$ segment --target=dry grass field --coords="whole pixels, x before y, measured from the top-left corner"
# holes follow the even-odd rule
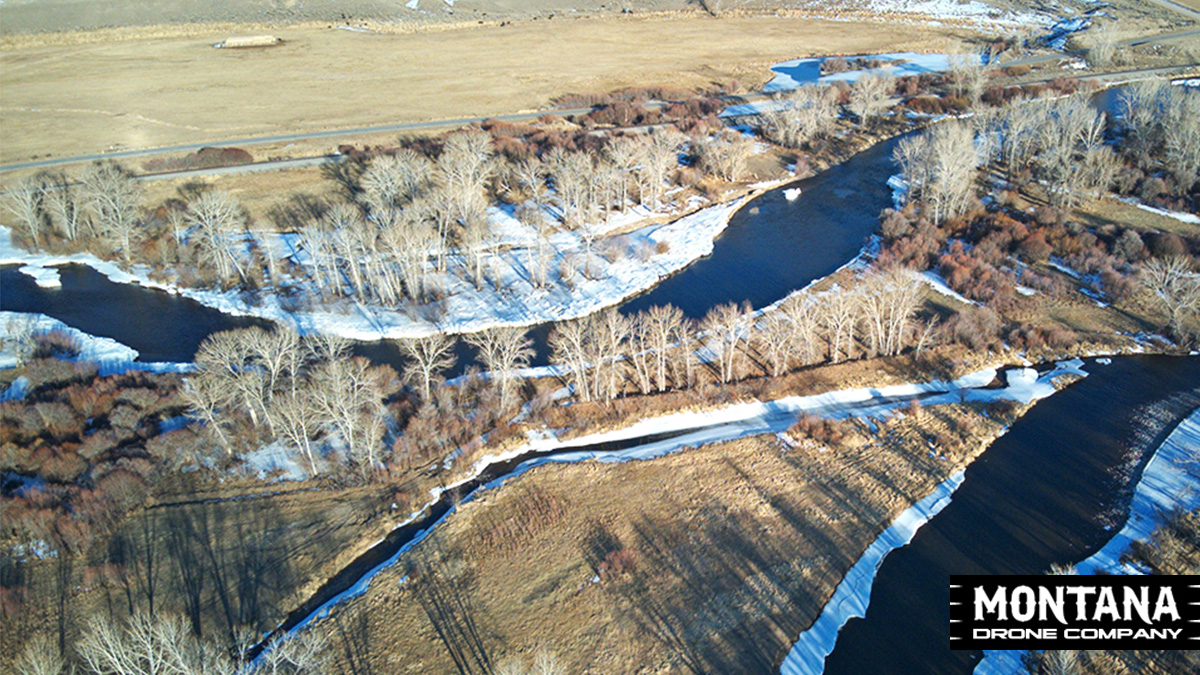
[[[455,672],[449,650],[462,654],[477,648],[496,663],[514,655],[528,663],[537,649],[552,651],[571,673],[767,672],[777,667],[797,634],[813,620],[843,574],[869,542],[898,513],[976,455],[1005,423],[1002,415],[981,416],[978,408],[957,405],[932,408],[886,422],[878,435],[857,422],[832,449],[811,443],[786,451],[772,435],[690,449],[658,460],[609,465],[587,463],[539,468],[467,504],[395,568],[381,574],[364,597],[355,600],[318,629],[329,632],[339,654],[355,654],[379,673]],[[930,458],[925,439],[940,434],[944,441],[945,460]]]
[[[882,24],[861,24],[763,16],[715,20],[689,15],[673,17],[613,17],[393,33],[361,33],[313,26],[275,29],[284,44],[264,49],[220,50],[211,45],[230,36],[229,28],[118,30],[99,40],[96,34],[7,37],[0,48],[0,125],[5,141],[0,149],[0,162],[236,138],[286,132],[504,113],[541,108],[563,94],[649,85],[699,88],[739,78],[747,87],[765,80],[770,63],[799,55],[949,48],[958,38],[933,29]]]

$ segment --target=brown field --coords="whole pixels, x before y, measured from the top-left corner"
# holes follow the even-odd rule
[[[448,647],[465,652],[473,647],[460,629],[470,623],[479,639],[476,647],[496,662],[515,655],[528,662],[537,649],[552,651],[571,673],[766,672],[777,667],[793,640],[815,617],[841,577],[875,535],[901,511],[980,452],[1005,423],[995,412],[987,419],[977,409],[958,405],[933,408],[886,422],[878,436],[857,422],[842,443],[784,450],[773,435],[690,449],[661,459],[612,465],[592,463],[542,467],[468,503],[408,558],[376,579],[369,591],[319,627],[329,632],[337,654],[358,653],[371,663],[371,673],[454,672]],[[625,550],[626,570],[597,577],[601,559],[620,560]],[[946,460],[930,458],[925,439],[941,433]],[[444,571],[422,574],[424,563]]]
[[[20,36],[5,40],[0,50],[1,128],[5,137],[0,162],[39,158],[341,127],[496,114],[542,108],[563,94],[657,84],[696,89],[739,79],[747,87],[763,82],[771,62],[803,55],[910,49],[945,49],[956,39],[936,30],[907,26],[770,17],[733,17],[719,21],[686,15],[673,17],[591,19],[525,23],[402,33],[361,33],[309,26],[273,30],[285,44],[264,49],[218,50],[210,46],[231,34],[225,29],[119,30],[98,41],[95,35]]]

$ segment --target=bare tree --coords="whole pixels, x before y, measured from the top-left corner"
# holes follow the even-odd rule
[[[516,370],[527,366],[534,353],[532,343],[525,329],[518,327],[495,327],[473,334],[467,335],[465,339],[479,350],[480,357],[499,387],[501,410],[507,410],[512,403],[513,378]]]
[[[672,359],[672,352],[680,348],[686,337],[685,327],[685,318],[681,310],[671,305],[652,306],[646,313],[646,320],[649,344],[654,353],[654,378],[656,389],[662,391],[669,387],[668,374],[668,366]],[[687,344],[682,347],[687,350]],[[678,381],[675,385],[680,386]]]
[[[16,218],[17,226],[28,233],[35,248],[40,247],[43,233],[46,223],[46,212],[44,206],[46,187],[40,177],[30,176],[19,181],[8,192],[8,197],[4,202],[5,209]]]
[[[621,360],[625,353],[626,344],[631,331],[631,321],[613,306],[592,315],[587,321],[591,326],[589,333],[591,338],[589,350],[595,376],[595,383],[593,390],[597,397],[611,400],[616,398],[623,388]]]
[[[220,279],[230,279],[235,271],[242,279],[246,276],[237,252],[241,243],[238,239],[239,235],[245,232],[245,220],[242,208],[235,198],[227,192],[210,189],[191,202],[188,207],[187,222],[196,235],[201,259],[213,265]]]
[[[255,361],[255,354],[246,338],[246,332],[235,330],[212,334],[202,342],[195,356],[199,379],[211,379],[221,384],[215,385],[227,391],[228,401],[235,401],[240,408],[248,414],[254,426],[258,427],[261,422],[260,415],[264,409],[264,402],[267,397],[267,378]]]
[[[732,302],[713,307],[701,322],[701,330],[707,338],[706,345],[717,361],[719,378],[722,383],[728,383],[737,376],[743,346],[749,336],[749,307],[740,307]]]
[[[380,155],[373,159],[360,180],[366,205],[374,212],[381,212],[402,207],[417,197],[429,184],[433,175],[433,164],[424,156],[410,149],[404,148],[392,155]]]
[[[793,358],[796,344],[795,335],[795,327],[790,316],[781,311],[769,312],[760,323],[754,335],[754,341],[757,345],[757,350],[766,358],[770,375],[778,376],[788,371],[789,361]]]
[[[1150,295],[1152,301],[1166,313],[1168,318],[1167,328],[1173,335],[1184,336],[1184,323],[1200,311],[1200,275],[1194,271],[1194,263],[1190,258],[1182,256],[1153,259],[1142,266],[1139,276],[1143,287]]]
[[[157,616],[153,618],[141,613],[132,615],[123,627],[102,616],[95,617],[89,624],[77,646],[80,655],[87,666],[98,675],[203,675],[233,671],[233,665],[221,650],[194,637],[178,617]]]
[[[1190,190],[1200,176],[1200,94],[1189,87],[1171,87],[1167,107],[1164,133],[1165,155],[1167,165],[1184,191]]]
[[[1119,41],[1117,33],[1115,20],[1108,20],[1100,23],[1093,23],[1088,32],[1092,39],[1088,54],[1089,59],[1094,67],[1107,67],[1113,64],[1117,53]]]
[[[184,384],[179,393],[187,405],[189,416],[203,423],[206,431],[217,439],[227,455],[232,456],[233,448],[230,437],[223,428],[225,414],[234,403],[234,393],[217,377],[202,371],[185,379]]]
[[[26,644],[20,655],[13,665],[17,675],[58,675],[63,672],[66,667],[66,661],[59,652],[56,641],[45,635],[34,635]]]
[[[643,141],[641,136],[625,136],[611,139],[605,147],[606,154],[619,177],[616,182],[618,190],[617,203],[619,209],[624,213],[628,200],[628,189],[632,176],[640,161],[642,151],[640,146]]]
[[[799,87],[778,99],[777,107],[763,115],[767,129],[767,135],[780,144],[790,148],[800,148],[813,139],[828,132],[836,120],[838,111],[831,89],[815,87]]]
[[[867,124],[885,108],[888,100],[894,90],[894,82],[890,70],[885,69],[879,72],[868,72],[861,74],[851,87],[850,111],[858,117],[863,124]]]
[[[385,384],[382,380],[385,370],[372,367],[365,358],[336,358],[321,363],[313,370],[311,391],[316,408],[330,427],[336,430],[345,448],[347,457],[357,465],[364,479],[368,479],[378,465],[377,455],[384,430],[382,397]]]
[[[631,317],[631,328],[629,341],[628,358],[633,369],[635,382],[641,394],[650,394],[654,388],[653,380],[654,376],[653,360],[655,356],[653,349],[653,327],[647,312],[640,312]]]
[[[65,239],[73,241],[80,236],[83,218],[79,205],[75,189],[70,180],[65,175],[56,175],[45,195],[45,205],[53,223]]]
[[[848,358],[853,358],[854,352],[855,329],[859,316],[859,299],[857,294],[843,289],[837,289],[827,295],[822,304],[822,318],[829,346],[829,358],[834,363],[840,362],[843,354]]]
[[[328,642],[324,635],[314,630],[302,630],[280,636],[269,645],[250,672],[251,675],[320,675],[326,672]]]
[[[15,356],[18,365],[22,365],[36,351],[37,343],[35,339],[37,320],[34,314],[15,314],[6,319],[3,327],[4,331],[0,343]]]
[[[315,476],[320,472],[314,457],[313,439],[320,433],[324,423],[321,408],[308,387],[292,389],[273,398],[267,410],[268,415],[274,420],[273,427],[297,449],[302,453],[309,467],[310,476]]]
[[[897,269],[884,272],[874,272],[867,276],[863,283],[859,294],[860,308],[872,354],[891,356],[900,353],[912,331],[912,320],[921,300],[921,283],[906,270]]]
[[[662,207],[660,201],[666,181],[678,166],[678,151],[684,140],[684,136],[673,127],[659,128],[645,138],[647,139],[642,146],[641,169],[639,175],[649,197],[650,205],[654,208]]]
[[[452,368],[457,361],[453,351],[454,341],[441,333],[425,337],[409,339],[401,342],[400,347],[407,359],[403,373],[406,381],[416,384],[420,389],[423,400],[429,401],[434,378],[441,372]]]
[[[568,380],[573,387],[575,395],[582,401],[592,401],[592,394],[588,374],[589,369],[593,366],[588,359],[588,351],[592,337],[589,333],[591,328],[585,320],[577,320],[558,322],[550,334],[549,343],[552,350],[552,362],[565,370]]]
[[[91,165],[80,175],[81,195],[91,217],[92,230],[98,235],[110,239],[120,251],[125,262],[130,262],[133,244],[141,224],[141,204],[143,193],[140,183],[120,166],[113,162],[98,162]]]
[[[895,156],[901,167],[902,176],[909,186],[909,196],[922,202],[935,222],[963,213],[974,194],[975,172],[981,160],[974,144],[974,135],[969,125],[959,122],[947,122],[934,127],[920,136],[905,139],[898,144]]]
[[[477,129],[452,134],[447,138],[437,164],[437,178],[449,198],[453,218],[462,220],[474,212],[482,212],[486,206],[484,187],[493,170],[491,139],[487,133]]]
[[[726,130],[719,135],[701,144],[701,163],[708,172],[722,180],[733,182],[741,180],[746,172],[748,159],[753,154],[754,141],[735,130]]]
[[[987,71],[981,62],[979,55],[962,53],[949,55],[949,63],[954,92],[964,98],[973,106],[978,103],[986,87]]]
[[[803,365],[808,365],[817,361],[819,357],[819,333],[821,321],[821,313],[818,301],[806,293],[790,299],[784,303],[780,309],[789,319],[792,329],[791,336],[794,341],[793,353],[795,358]]]

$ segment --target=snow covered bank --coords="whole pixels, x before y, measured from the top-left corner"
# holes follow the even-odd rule
[[[803,397],[790,397],[774,401],[737,404],[705,412],[684,412],[641,420],[627,428],[560,441],[549,431],[529,432],[529,442],[510,452],[485,457],[473,466],[470,475],[453,484],[431,490],[429,501],[394,527],[400,529],[428,516],[446,493],[478,480],[492,465],[516,459],[527,453],[552,451],[558,454],[530,459],[515,466],[514,470],[495,478],[462,499],[462,504],[471,500],[479,491],[499,487],[506,481],[544,464],[587,461],[618,462],[651,459],[701,445],[748,436],[786,431],[803,412],[838,419],[850,417],[881,417],[892,413],[916,397],[926,405],[1004,399],[1027,401],[1054,391],[1051,380],[1064,372],[1078,372],[1077,362],[1065,362],[1040,378],[1030,368],[1008,378],[1009,386],[998,389],[981,389],[995,379],[998,371],[988,368],[949,382],[941,381],[844,390]],[[338,603],[365,593],[374,577],[397,563],[401,556],[422,540],[456,508],[453,506],[343,592],[330,599],[298,624],[295,631],[328,614]],[[607,451],[584,447],[611,441],[634,441],[623,449]],[[677,431],[673,438],[636,443],[636,439],[648,436],[655,438]]]
[[[965,470],[960,470],[935,488],[931,493],[903,512],[868,548],[843,579],[814,624],[799,637],[781,666],[781,673],[785,675],[818,674],[823,672],[825,659],[833,650],[840,628],[852,617],[865,617],[875,574],[889,552],[910,544],[918,529],[950,503],[954,492],[963,482]]]
[[[96,363],[101,377],[133,370],[153,372],[190,372],[191,364],[168,362],[140,362],[136,360],[139,356],[139,351],[110,338],[95,336],[71,327],[64,323],[46,315],[1,311],[0,316],[0,343],[7,343],[10,322],[32,322],[32,330],[34,334],[57,332],[70,336],[81,349],[75,361]],[[10,368],[16,366],[16,355],[10,351],[0,351],[0,368]]]
[[[253,303],[240,292],[192,289],[150,280],[148,266],[134,265],[128,270],[90,254],[55,255],[29,252],[14,246],[9,229],[0,227],[0,264],[18,264],[42,285],[57,279],[54,266],[72,263],[87,265],[117,283],[132,283],[187,297],[228,314],[259,317],[292,326],[305,334],[328,334],[363,340],[416,337],[439,332],[462,333],[479,331],[492,326],[525,326],[580,317],[612,305],[654,287],[659,281],[712,252],[714,240],[726,229],[733,214],[747,201],[748,197],[698,210],[669,224],[647,226],[610,238],[620,252],[606,257],[595,255],[596,279],[585,278],[581,262],[573,280],[561,281],[549,289],[534,288],[529,270],[530,244],[537,235],[502,209],[492,209],[489,217],[504,236],[489,261],[491,281],[481,290],[462,277],[447,273],[440,281],[447,298],[433,305],[402,308],[370,306],[360,303],[341,302],[344,312],[323,309],[292,311],[283,307],[274,293],[266,293]],[[550,269],[561,269],[566,258],[577,257],[584,248],[580,232],[559,232],[550,239],[557,250]],[[265,247],[304,263],[307,255],[296,247],[292,235],[278,235],[263,242]],[[597,231],[613,231],[654,214],[640,209],[596,227]],[[301,282],[301,292],[311,293]]]
[[[1109,574],[1144,574],[1139,568],[1120,562],[1120,556],[1129,550],[1133,542],[1147,542],[1156,527],[1177,508],[1188,510],[1200,508],[1200,408],[1181,422],[1155,452],[1136,486],[1128,518],[1123,528],[1095,554],[1075,565],[1075,569],[1080,575]],[[1021,663],[1021,650],[989,650],[973,671],[975,675],[1014,675],[1027,672]]]
[[[1171,211],[1147,205],[1134,198],[1128,197],[1122,197],[1118,200],[1155,214],[1166,217],[1175,219],[1188,224],[1200,224],[1200,216],[1191,213]]]

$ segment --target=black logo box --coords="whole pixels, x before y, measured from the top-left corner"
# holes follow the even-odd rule
[[[1075,575],[973,576],[953,575],[950,584],[950,648],[954,650],[1040,649],[1200,649],[1200,576],[1083,576]],[[1116,617],[1111,612],[1110,596],[1115,601]],[[1028,600],[1034,601],[1030,615]],[[1003,600],[1002,613],[997,600]],[[1062,603],[1056,602],[1061,592]]]

